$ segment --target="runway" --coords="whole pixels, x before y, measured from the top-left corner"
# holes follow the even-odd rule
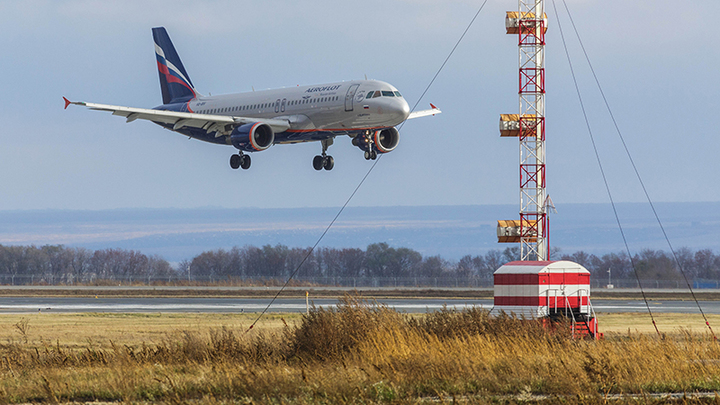
[[[96,312],[101,313],[180,313],[184,312],[199,313],[228,313],[245,312],[254,313],[263,311],[270,302],[270,298],[97,298],[55,297],[0,297],[0,313],[30,313],[34,312],[71,313]],[[485,309],[493,308],[493,300],[489,299],[378,299],[377,302],[399,311],[409,313],[422,313],[440,310],[444,307],[460,309],[473,306]],[[642,300],[592,300],[596,313],[647,312],[647,308]],[[698,308],[693,301],[666,301],[650,301],[652,313],[699,313]],[[289,298],[280,298],[275,301],[268,311],[278,313],[306,311],[305,299]],[[720,314],[720,301],[700,301],[703,311],[708,314]],[[310,299],[310,305],[327,308],[334,307],[339,302],[335,299]]]

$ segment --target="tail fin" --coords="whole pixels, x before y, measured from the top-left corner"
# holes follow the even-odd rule
[[[195,98],[197,94],[191,81],[164,27],[158,27],[152,29],[162,94],[164,104],[168,104],[174,102],[185,102]]]

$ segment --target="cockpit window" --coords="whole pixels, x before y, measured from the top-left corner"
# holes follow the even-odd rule
[[[369,91],[366,96],[365,98],[368,99],[380,97],[402,97],[399,91]]]

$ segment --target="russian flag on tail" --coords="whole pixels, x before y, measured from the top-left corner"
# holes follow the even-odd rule
[[[152,29],[162,94],[164,104],[186,102],[195,98],[197,94],[191,81],[164,27],[158,27]]]

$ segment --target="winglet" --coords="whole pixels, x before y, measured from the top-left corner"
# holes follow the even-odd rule
[[[433,109],[437,109],[437,108],[434,104],[430,103],[431,108]]]
[[[65,104],[64,109],[68,109],[67,108],[72,102],[67,99],[67,98],[63,96],[63,97]]]

